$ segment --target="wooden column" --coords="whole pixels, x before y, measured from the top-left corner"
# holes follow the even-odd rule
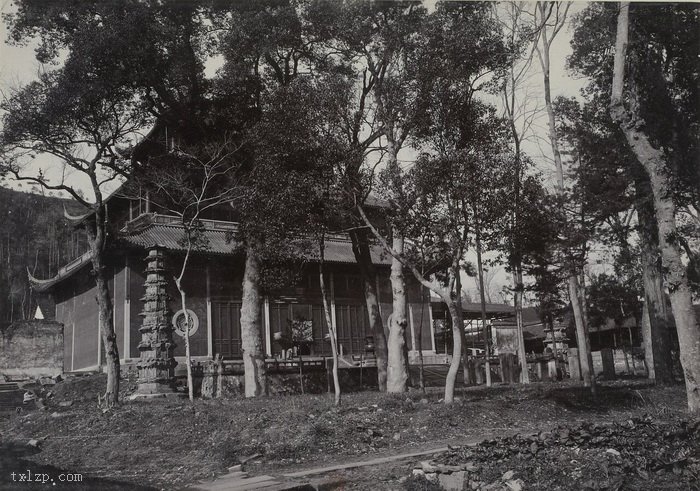
[[[130,359],[131,357],[130,347],[131,343],[130,336],[131,338],[130,299],[130,281],[131,277],[130,272],[130,266],[128,256],[125,260],[125,271],[124,278],[125,276],[124,305],[124,319],[123,317],[124,339],[123,356],[125,360]]]
[[[213,336],[212,313],[211,291],[210,274],[210,266],[207,262],[206,269],[206,304],[207,326],[207,354],[208,358],[213,359]]]
[[[332,326],[335,330],[336,334],[336,338],[338,333],[337,330],[336,307],[334,281],[334,274],[332,271],[329,273],[330,279],[330,305]]]
[[[408,312],[411,337],[411,351],[416,351],[416,338],[414,321],[413,310],[413,306],[409,302],[408,307],[409,314]],[[420,349],[420,347],[417,348]]]
[[[138,369],[138,389],[134,397],[145,397],[166,396],[175,392],[174,385],[174,369],[176,362],[173,356],[174,345],[173,338],[173,327],[170,319],[168,305],[168,296],[166,290],[167,282],[165,274],[164,258],[162,250],[155,248],[150,250],[146,259],[147,263],[146,269],[145,294],[143,298],[144,309],[141,314],[143,318],[142,325],[139,329],[142,337],[138,347],[140,354],[140,359],[137,365]]]
[[[428,304],[429,318],[431,338],[431,344],[432,352],[434,353],[436,352],[435,337],[434,323],[432,309],[432,305],[430,293],[429,293],[427,298]],[[422,349],[422,346],[419,348]],[[421,335],[422,337],[422,332]]]
[[[99,371],[102,364],[102,355],[101,351],[102,345],[102,323],[98,312],[98,327],[97,334],[98,332],[97,339],[97,368]]]
[[[270,301],[267,295],[264,297],[263,312],[263,317],[265,337],[265,349],[267,357],[272,357],[272,338],[270,318]]]

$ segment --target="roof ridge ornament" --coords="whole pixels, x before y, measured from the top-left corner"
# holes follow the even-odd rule
[[[64,217],[72,221],[80,221],[84,219],[89,216],[92,212],[89,212],[85,214],[81,215],[71,215],[66,208],[65,203],[63,206],[64,213]]]
[[[38,285],[47,284],[52,282],[56,279],[58,275],[48,279],[39,279],[33,276],[29,268],[29,267],[26,268],[28,277],[30,283],[34,285]]]

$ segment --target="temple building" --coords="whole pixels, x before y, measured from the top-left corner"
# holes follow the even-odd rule
[[[173,276],[179,271],[185,250],[183,244],[184,230],[176,217],[156,213],[148,198],[128,198],[115,193],[107,200],[108,244],[105,256],[114,311],[114,323],[122,365],[137,364],[142,352],[149,349],[150,323],[154,322],[149,301],[166,301],[167,320],[174,328],[174,355],[181,367],[184,359],[184,318]],[[202,221],[207,243],[206,250],[194,252],[183,280],[191,321],[190,334],[191,352],[194,360],[210,360],[216,357],[233,360],[241,357],[241,336],[240,315],[245,254],[236,240],[237,225],[228,205],[211,211]],[[89,250],[62,267],[54,278],[43,280],[32,278],[34,289],[51,295],[55,303],[55,319],[64,325],[64,372],[97,370],[105,361],[104,347],[100,331],[95,282],[92,276]],[[297,281],[282,289],[266,292],[263,308],[263,345],[267,358],[281,357],[289,347],[287,342],[291,329],[302,337],[300,350],[308,356],[329,356],[331,352],[319,283],[318,258],[314,253],[307,253],[296,275]],[[349,237],[341,234],[327,237],[324,258],[332,321],[336,326],[341,353],[348,358],[364,353],[371,347],[372,341],[360,276]],[[429,295],[408,277],[408,311],[407,346],[414,355],[420,348],[426,354],[434,353],[436,349]],[[370,252],[377,271],[376,282],[384,328],[392,311],[392,299],[389,279],[390,259],[376,244]],[[74,232],[87,249],[82,222],[78,221]],[[154,285],[163,290],[162,296]]]

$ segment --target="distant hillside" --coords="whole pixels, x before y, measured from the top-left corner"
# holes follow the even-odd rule
[[[36,310],[37,301],[29,286],[26,272],[28,267],[36,277],[49,277],[55,275],[58,268],[70,260],[76,253],[79,245],[74,243],[71,226],[63,215],[64,205],[70,210],[75,210],[75,203],[66,199],[16,191],[0,187],[0,329],[17,319],[31,318]],[[43,312],[47,315],[54,312]]]

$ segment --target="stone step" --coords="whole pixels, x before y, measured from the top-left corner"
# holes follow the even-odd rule
[[[263,489],[281,485],[283,484],[271,476],[265,475],[261,476],[238,478],[234,477],[229,479],[227,474],[213,482],[205,485],[201,485],[196,489],[211,491],[243,491]]]

